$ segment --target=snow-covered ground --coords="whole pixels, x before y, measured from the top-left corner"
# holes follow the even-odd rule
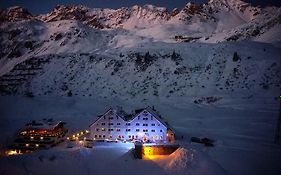
[[[8,174],[110,174],[188,174],[212,174],[216,175],[223,174],[246,175],[250,174],[261,175],[266,174],[271,175],[280,174],[281,149],[280,145],[275,145],[273,141],[278,113],[278,101],[273,99],[255,98],[250,100],[240,99],[232,100],[232,103],[228,103],[213,105],[196,105],[192,103],[187,103],[180,105],[165,101],[149,101],[145,103],[136,101],[134,104],[116,99],[109,101],[103,99],[70,97],[42,97],[28,98],[11,96],[0,98],[0,109],[1,113],[0,124],[0,139],[1,149],[12,141],[17,131],[27,122],[33,119],[49,117],[67,122],[67,128],[72,132],[82,129],[87,129],[90,123],[96,119],[96,115],[101,113],[111,106],[120,105],[127,111],[140,107],[153,104],[160,113],[167,118],[171,125],[175,128],[177,136],[185,138],[179,141],[182,147],[170,156],[162,156],[157,159],[139,160],[134,159],[130,149],[131,145],[116,143],[105,143],[108,145],[95,145],[92,149],[77,147],[69,149],[63,144],[50,150],[38,151],[30,154],[8,157],[0,157],[0,172]],[[215,140],[215,147],[208,148],[195,144],[191,144],[189,140],[191,136],[208,137]]]

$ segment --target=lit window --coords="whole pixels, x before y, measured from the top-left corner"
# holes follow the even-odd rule
[[[105,131],[105,128],[100,129],[103,131]]]

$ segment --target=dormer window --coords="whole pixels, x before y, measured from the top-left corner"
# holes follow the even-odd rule
[[[146,116],[148,115],[147,111],[143,111],[143,115]]]

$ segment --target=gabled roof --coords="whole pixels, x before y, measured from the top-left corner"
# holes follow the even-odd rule
[[[134,111],[138,111],[138,114],[137,112],[134,118],[138,116],[138,115],[144,111],[146,111],[153,115],[155,118],[165,126],[168,128],[169,127],[167,123],[168,122],[165,122],[161,116],[162,115],[159,115],[157,111],[156,111],[152,108],[149,106],[143,109],[136,110]]]
[[[126,112],[122,110],[123,109],[118,107],[116,109],[112,108],[109,108],[104,114],[100,115],[98,115],[96,120],[88,126],[90,127],[95,123],[101,118],[105,115],[110,111],[112,110],[116,110],[116,115],[125,121],[126,121],[124,117],[124,116],[128,114],[124,113]]]
[[[162,117],[155,109],[149,106],[145,108],[137,109],[135,110],[135,114],[127,114],[123,109],[119,107],[115,108],[109,108],[104,114],[100,115],[98,115],[96,120],[88,127],[90,127],[110,111],[112,110],[116,111],[116,115],[122,119],[123,119],[124,122],[129,122],[133,120],[144,111],[146,111],[150,113],[152,115],[161,123],[168,129],[170,129],[174,132],[173,128],[169,125],[167,121],[163,118]]]

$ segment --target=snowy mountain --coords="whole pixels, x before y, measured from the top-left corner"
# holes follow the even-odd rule
[[[281,40],[280,27],[281,9],[276,7],[261,8],[252,6],[242,1],[226,0],[212,0],[205,4],[187,3],[182,10],[175,9],[170,12],[165,8],[151,5],[140,6],[136,5],[130,8],[110,9],[93,9],[83,6],[67,6],[59,5],[47,14],[36,16],[31,15],[26,9],[15,7],[1,11],[1,44],[1,58],[0,62],[1,94],[25,94],[31,92],[37,96],[45,95],[74,96],[99,96],[105,98],[115,97],[125,99],[137,99],[144,101],[151,98],[178,99],[189,97],[194,102],[209,101],[205,99],[210,96],[215,101],[228,94],[233,94],[248,98],[258,95],[270,96],[280,91],[280,48],[276,43]],[[176,35],[189,36],[191,43],[174,41]]]

